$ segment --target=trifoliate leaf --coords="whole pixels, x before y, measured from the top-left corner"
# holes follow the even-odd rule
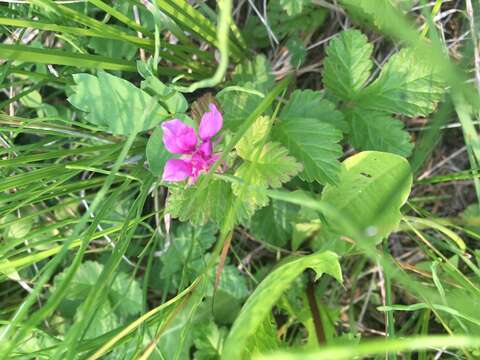
[[[337,37],[330,42],[326,50],[327,56],[324,62],[324,83],[327,89],[337,96],[345,100],[352,100],[358,95],[358,91],[364,86],[368,79],[373,63],[370,58],[373,50],[373,46],[368,41],[367,37],[357,30],[348,30],[343,32]]]
[[[391,113],[402,114],[408,116],[426,116],[434,110],[438,102],[442,98],[445,88],[432,66],[421,59],[417,58],[412,49],[404,49],[392,56],[382,70],[378,78],[362,92],[362,94],[358,99],[358,105],[366,109]]]
[[[342,134],[339,130],[328,124],[313,118],[296,118],[290,117],[282,120],[273,127],[273,138],[279,141],[286,146],[291,154],[302,163],[304,169],[299,176],[306,181],[316,181],[322,184],[330,183],[333,184],[338,180],[338,173],[340,170],[340,164],[337,159],[342,155],[342,148],[338,143],[342,138]]]
[[[276,200],[272,200],[269,206],[263,208],[257,211],[252,218],[249,227],[254,237],[271,244],[282,247],[285,246],[292,236],[292,232],[293,228],[292,224],[299,210],[298,206],[290,204],[286,202]]]
[[[350,123],[351,131],[349,135],[352,145],[359,150],[374,150],[394,153],[403,156],[409,156],[413,147],[409,133],[404,130],[404,124],[399,120],[380,112],[357,109],[348,111],[346,117]]]
[[[168,116],[167,111],[159,104],[157,100],[146,93],[129,82],[125,80],[100,70],[97,77],[89,74],[74,74],[73,77],[76,85],[72,87],[74,93],[67,99],[71,104],[77,108],[87,113],[85,119],[91,123],[96,125],[105,130],[117,135],[126,135],[147,130],[153,127]]]
[[[345,121],[341,112],[337,111],[333,103],[323,98],[323,96],[320,92],[311,90],[296,90],[291,95],[288,101],[282,110],[279,116],[281,120],[287,120],[291,118],[304,118],[315,119],[317,122],[329,124],[336,128],[340,129],[344,132],[348,132],[348,125]]]
[[[271,187],[276,188],[280,187],[283,183],[288,181],[300,171],[302,167],[295,159],[289,156],[287,149],[278,143],[270,142],[261,147],[254,149],[244,158],[245,162],[239,167],[235,173],[236,176],[242,179],[245,183],[236,183],[232,184],[233,191],[236,196],[247,201],[249,204],[254,204],[258,207],[262,207],[268,204],[268,197],[261,189]]]

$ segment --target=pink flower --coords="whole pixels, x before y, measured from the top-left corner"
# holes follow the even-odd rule
[[[203,172],[208,172],[211,166],[218,160],[219,156],[213,153],[213,148],[212,137],[216,135],[222,127],[223,123],[222,115],[214,104],[209,104],[210,111],[203,114],[199,128],[199,140],[197,137],[195,130],[181,121],[177,119],[170,120],[162,123],[163,135],[163,141],[166,148],[171,154],[183,154],[181,158],[168,160],[165,165],[162,180],[171,182],[182,181],[188,178],[190,183],[194,183],[198,177]]]

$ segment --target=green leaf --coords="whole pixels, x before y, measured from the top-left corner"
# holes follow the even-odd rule
[[[67,100],[77,108],[87,113],[86,120],[114,134],[124,135],[147,130],[153,127],[169,115],[166,111],[157,101],[157,100],[127,81],[102,71],[98,71],[98,77],[87,74],[77,74],[73,75],[76,85],[72,87],[74,93]]]
[[[275,79],[272,73],[272,69],[267,59],[264,55],[257,55],[253,61],[247,61],[238,65],[235,69],[232,80],[233,84],[240,86],[244,86],[246,84],[253,84],[253,88],[265,94],[274,86]]]
[[[348,125],[345,121],[342,113],[336,110],[334,104],[323,98],[323,96],[320,92],[311,90],[296,90],[291,95],[288,101],[281,111],[279,118],[282,120],[288,120],[292,118],[296,118],[315,119],[317,122],[329,124],[336,128],[340,129],[344,132],[348,132]]]
[[[342,139],[342,135],[340,131],[330,125],[313,118],[287,118],[280,121],[273,129],[273,138],[287,147],[289,152],[302,163],[304,170],[299,175],[303,180],[311,182],[316,181],[323,184],[330,183],[335,183],[338,179],[338,173],[340,170],[340,164],[337,159],[342,155],[342,149],[338,142]]]
[[[343,32],[337,37],[330,42],[326,50],[327,57],[324,62],[324,83],[327,89],[337,96],[345,100],[350,100],[355,99],[359,92],[366,83],[370,75],[373,64],[371,58],[373,47],[368,41],[367,37],[357,30],[348,30]]]
[[[297,36],[292,36],[288,41],[286,45],[290,56],[290,64],[296,68],[300,67],[303,63],[307,55],[307,50],[302,40]]]
[[[97,37],[92,37],[89,42],[88,46],[95,51],[96,54],[116,59],[121,59],[132,60],[134,57],[138,49],[138,47],[126,41],[117,40],[101,38]]]
[[[223,343],[226,333],[224,328],[219,328],[211,319],[209,322],[201,324],[197,327],[193,329],[194,335],[194,342],[196,349],[194,355],[194,359],[199,360],[220,360],[220,356],[223,348]]]
[[[286,202],[275,200],[271,200],[270,205],[261,209],[255,213],[251,220],[249,227],[254,237],[271,244],[282,247],[286,245],[288,241],[292,236],[293,227],[292,223],[299,210],[298,206],[290,204]]]
[[[175,230],[171,240],[171,243],[164,255],[161,257],[162,269],[159,276],[164,279],[168,279],[175,275],[177,276],[172,280],[178,286],[183,275],[185,276],[185,281],[190,282],[202,271],[206,264],[205,257],[205,253],[215,241],[215,237],[216,227],[212,224],[208,224],[204,226],[192,226],[187,223],[179,225]]]
[[[164,145],[163,140],[163,130],[160,126],[156,127],[149,139],[147,144],[146,151],[147,163],[148,161],[150,171],[157,176],[162,176],[165,164],[168,160],[175,157],[174,155],[167,151]]]
[[[308,268],[312,268],[317,274],[317,279],[324,273],[331,275],[340,282],[342,281],[341,271],[337,256],[333,253],[329,252],[324,252],[301,257],[290,261],[279,266],[266,277],[258,286],[254,292],[248,299],[243,307],[241,312],[235,321],[226,340],[222,358],[231,360],[242,359],[247,356],[245,352],[247,343],[270,314],[272,308],[294,280]],[[251,357],[254,354],[247,354]]]
[[[167,202],[165,211],[181,221],[189,221],[193,224],[198,225],[203,225],[210,221],[221,224],[233,199],[233,194],[230,184],[213,178],[202,191],[197,191],[197,186],[173,185],[169,186],[170,193]]]
[[[403,156],[409,156],[413,148],[413,144],[410,136],[408,132],[404,130],[404,126],[403,122],[384,113],[364,110],[357,108],[346,112],[346,118],[350,124],[351,130],[349,136],[352,145],[359,150],[372,150],[389,152]]]
[[[235,147],[238,155],[244,159],[248,158],[258,145],[260,145],[267,135],[270,129],[270,120],[266,117],[258,117],[255,121],[248,129],[242,137],[238,142]]]
[[[300,171],[302,167],[295,159],[289,156],[287,149],[278,143],[270,142],[265,144],[262,148],[257,147],[250,150],[250,152],[243,153],[245,162],[235,171],[235,176],[241,178],[246,183],[236,183],[232,184],[233,191],[236,196],[257,207],[262,207],[268,204],[268,196],[260,189],[268,187],[277,188],[288,181]],[[248,186],[253,184],[253,188]]]
[[[143,308],[143,295],[139,283],[126,273],[120,272],[116,277],[109,291],[108,296],[112,304],[113,309],[118,313],[125,316],[135,315],[141,312]]]
[[[301,14],[304,6],[305,5],[307,4],[309,0],[279,0],[280,4],[285,11],[286,11],[289,16],[293,16]]]
[[[335,214],[324,214],[327,225],[337,233],[350,236],[355,236],[349,229],[344,227],[338,216],[361,231],[368,237],[375,241],[381,240],[397,227],[401,218],[400,208],[406,201],[410,192],[412,184],[412,176],[409,164],[403,157],[389,153],[370,151],[366,151],[350,157],[344,161],[338,185],[327,185],[322,192],[321,202],[334,209]]]
[[[244,63],[236,67],[232,81],[229,85],[239,86],[249,90],[254,90],[259,92],[265,94],[274,86],[274,78],[271,72],[270,66],[264,56],[257,56],[254,61]],[[223,111],[224,121],[224,127],[235,130],[262,101],[262,97],[258,95],[245,92],[230,91],[220,93],[218,96]]]
[[[438,102],[442,99],[445,89],[443,83],[439,80],[439,76],[432,67],[431,65],[420,59],[415,56],[414,50],[410,49],[402,49],[400,52],[392,56],[382,70],[378,78],[370,85],[365,90],[358,99],[359,106],[366,109],[391,113],[401,114],[412,117],[417,116],[425,116],[431,113],[435,109]]]
[[[188,103],[184,96],[179,92],[166,85],[161,81],[157,77],[152,69],[150,69],[148,64],[138,61],[137,65],[139,72],[145,80],[141,82],[141,88],[153,96],[157,96],[159,100],[164,106],[170,114],[177,114],[186,112],[188,108]]]
[[[102,304],[112,314],[114,310],[117,315],[125,316],[135,315],[142,311],[143,305],[143,294],[137,281],[131,278],[125,273],[119,273],[115,279],[107,294],[109,300]],[[66,317],[73,317],[77,308],[86,298],[91,288],[96,286],[97,281],[103,269],[103,265],[93,261],[87,261],[81,264],[68,286],[65,296],[61,303],[60,308]],[[53,292],[57,283],[61,282],[67,269],[55,277],[54,282],[54,287],[50,290]],[[99,310],[103,315],[99,314],[96,318],[103,316],[107,313],[103,307]],[[107,323],[113,323],[117,319],[110,318],[106,319]],[[107,329],[111,331],[114,327]]]

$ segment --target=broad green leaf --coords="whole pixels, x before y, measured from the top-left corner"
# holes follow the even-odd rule
[[[358,108],[346,112],[346,117],[350,125],[351,130],[349,136],[352,145],[359,150],[372,150],[389,152],[403,156],[409,156],[413,148],[410,136],[408,132],[404,130],[404,125],[401,121],[381,112],[363,110]]]
[[[292,236],[293,226],[292,224],[299,210],[298,206],[281,201],[275,200],[271,200],[270,205],[257,211],[252,218],[249,227],[255,238],[277,246],[285,246]]]
[[[244,181],[244,183],[236,183],[232,184],[232,188],[235,195],[256,207],[262,207],[267,205],[269,200],[268,197],[262,189],[267,187],[278,188],[284,183],[288,181],[300,171],[302,167],[294,158],[288,155],[288,150],[278,143],[270,142],[264,145],[261,149],[259,147],[253,148],[250,152],[245,154],[244,163],[236,170],[235,175]]]
[[[162,176],[165,164],[167,161],[175,156],[167,151],[164,145],[163,140],[163,132],[162,128],[158,125],[153,132],[148,141],[146,149],[146,155],[150,171],[157,176]]]
[[[340,129],[344,132],[348,132],[348,125],[345,121],[342,113],[335,109],[334,104],[323,98],[323,96],[320,92],[311,90],[296,90],[291,95],[288,101],[282,110],[279,116],[281,120],[288,120],[292,118],[296,118],[315,119],[317,122],[329,124],[336,128]]]
[[[325,215],[327,225],[337,233],[344,235],[354,236],[349,229],[344,227],[341,223],[346,222],[363,232],[366,237],[378,241],[385,237],[398,226],[401,218],[400,208],[406,201],[410,192],[412,184],[412,176],[409,164],[403,157],[389,153],[370,151],[365,151],[350,157],[344,161],[337,185],[327,185],[322,192],[321,202],[333,209],[335,213]]]
[[[382,111],[410,116],[425,116],[431,113],[435,109],[438,102],[442,99],[445,89],[438,75],[429,63],[415,56],[414,50],[410,49],[402,49],[400,52],[392,56],[382,70],[378,78],[364,90],[362,94],[358,99],[358,105],[369,110]]]
[[[322,184],[331,183],[335,183],[338,179],[338,173],[340,170],[340,164],[337,159],[342,155],[342,148],[338,143],[342,138],[342,134],[339,130],[320,120],[312,118],[296,118],[290,117],[281,119],[279,123],[273,127],[273,138],[281,143],[288,148],[289,153],[291,154],[303,164],[303,170],[299,176],[304,180],[309,182],[316,181]]]
[[[194,342],[196,350],[193,357],[197,360],[220,360],[220,358],[223,346],[223,342],[226,335],[225,328],[220,328],[216,325],[214,321],[210,320],[209,322],[201,324],[197,327],[193,329],[194,335]]]
[[[142,292],[137,281],[131,278],[125,273],[119,273],[113,282],[107,294],[108,301],[102,304],[108,307],[110,312],[114,311],[117,315],[124,316],[135,315],[139,313],[143,307]],[[60,308],[66,317],[73,317],[78,306],[84,301],[92,287],[95,287],[97,281],[103,269],[103,265],[93,261],[87,261],[81,264],[68,286],[65,297],[62,301]],[[67,270],[57,275],[54,280],[54,286],[53,291],[57,283],[62,281],[64,274]],[[114,318],[107,321],[114,321]]]
[[[89,41],[88,46],[95,51],[96,54],[116,59],[121,59],[132,60],[134,57],[138,49],[138,47],[126,41],[117,40],[101,38],[97,37],[92,37]]]
[[[368,41],[367,37],[357,30],[348,30],[343,32],[337,37],[330,42],[326,50],[327,56],[324,62],[324,83],[327,89],[337,96],[345,100],[351,100],[355,98],[366,83],[370,75],[373,64],[371,58],[373,47]]]
[[[70,103],[79,109],[87,113],[86,120],[114,134],[122,135],[126,135],[147,130],[153,127],[169,115],[166,111],[157,101],[157,100],[127,81],[102,71],[98,71],[98,76],[94,76],[89,74],[77,74],[73,75],[76,85],[72,87],[74,93],[67,99]]]
[[[226,340],[222,359],[235,360],[254,355],[245,353],[247,343],[270,314],[272,308],[294,280],[308,268],[312,268],[317,273],[317,279],[324,273],[331,275],[340,282],[342,281],[341,271],[337,256],[333,253],[329,252],[324,252],[301,257],[292,260],[279,266],[268,275],[258,286],[253,293],[248,299],[243,307],[241,312],[235,321]]]

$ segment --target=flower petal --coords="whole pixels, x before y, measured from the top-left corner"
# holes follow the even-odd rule
[[[208,140],[203,141],[198,150],[198,151],[203,157],[208,158],[212,155],[213,151],[213,145],[211,140],[210,139],[206,139]]]
[[[212,138],[223,126],[223,119],[222,115],[218,110],[216,106],[213,103],[209,104],[210,111],[203,114],[200,125],[199,130],[200,139],[204,140]]]
[[[173,120],[162,122],[163,136],[163,141],[166,148],[170,153],[177,154],[188,154],[192,153],[195,149],[197,142],[197,138],[195,132],[193,128],[185,124],[181,121],[177,119],[173,119]]]
[[[182,181],[191,176],[192,176],[192,168],[191,164],[187,161],[180,159],[169,159],[166,163],[164,169],[162,179],[165,181],[171,181],[173,182],[178,181]]]

